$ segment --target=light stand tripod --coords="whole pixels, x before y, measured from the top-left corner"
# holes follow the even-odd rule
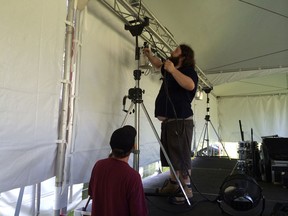
[[[128,116],[131,112],[135,105],[134,114],[135,112],[135,128],[137,132],[134,149],[133,154],[134,154],[133,161],[133,168],[137,171],[139,171],[139,156],[140,152],[139,147],[140,135],[139,131],[140,125],[140,104],[142,108],[151,127],[157,140],[164,155],[168,163],[172,173],[173,173],[182,191],[189,206],[192,205],[191,204],[183,187],[180,180],[176,173],[168,156],[161,142],[161,140],[157,132],[143,102],[142,95],[144,92],[140,87],[140,80],[142,72],[139,69],[140,49],[138,46],[138,37],[142,32],[145,26],[149,25],[149,19],[145,17],[144,23],[137,24],[133,25],[125,25],[125,30],[129,30],[132,35],[135,36],[136,40],[135,60],[139,61],[138,62],[138,69],[133,72],[134,77],[135,81],[135,88],[130,88],[128,92],[128,96],[124,96],[123,101],[123,110],[127,113],[123,121],[122,126],[126,123]],[[128,110],[125,110],[125,105],[127,97],[131,100],[131,104]],[[136,23],[133,21],[129,23]]]
[[[199,142],[197,147],[196,150],[197,151],[201,140],[202,134],[203,136],[201,150],[202,151],[201,153],[197,152],[197,156],[203,156],[207,155],[208,156],[212,155],[212,157],[215,153],[212,145],[211,147],[209,143],[210,142],[209,137],[209,126],[208,124],[210,123],[217,137],[219,142],[221,143],[222,147],[224,150],[229,159],[231,159],[230,158],[222,142],[220,137],[216,131],[210,119],[210,115],[209,111],[210,111],[209,101],[210,103],[209,94],[211,92],[212,88],[206,87],[202,89],[207,95],[207,107],[206,109],[207,113],[205,117],[205,123],[199,139]],[[205,141],[207,143],[206,145],[206,149],[207,153],[205,153],[203,149]],[[220,154],[220,150],[218,150],[219,152],[219,156]]]

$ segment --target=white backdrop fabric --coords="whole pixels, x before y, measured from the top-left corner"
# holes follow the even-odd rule
[[[13,188],[36,183],[54,176],[54,171],[56,150],[58,111],[58,103],[60,92],[60,83],[63,60],[63,47],[65,28],[66,5],[57,1],[34,1],[17,2],[11,1],[1,7],[1,24],[2,28],[1,45],[6,52],[1,52],[0,84],[1,116],[1,125],[0,138],[1,150],[0,154],[1,178],[0,191],[5,191]],[[122,99],[135,84],[133,72],[138,67],[135,58],[135,38],[128,31],[124,30],[124,24],[116,18],[102,5],[96,1],[90,1],[88,5],[88,11],[82,24],[82,51],[76,100],[73,150],[72,154],[67,154],[67,159],[71,160],[70,183],[88,182],[92,167],[97,160],[107,157],[110,151],[109,140],[112,132],[121,125],[126,114],[123,110]],[[219,134],[224,141],[238,142],[241,138],[239,129],[238,120],[242,121],[246,139],[250,139],[250,128],[254,128],[254,139],[261,142],[261,136],[277,134],[281,136],[287,136],[287,95],[279,95],[252,97],[216,98],[210,95],[210,109],[211,121]],[[140,166],[159,160],[159,145],[156,139],[144,113],[140,107]],[[159,74],[151,73],[147,76],[141,75],[140,86],[145,92],[143,96],[144,104],[159,134],[160,134],[160,122],[154,118],[154,101],[161,83]],[[202,101],[196,101],[192,104],[195,114],[194,118],[196,126],[194,144],[197,145],[205,122],[206,108],[206,94]],[[133,113],[128,117],[126,124],[134,125],[135,117]],[[217,138],[210,128],[210,137],[212,142],[216,142]],[[130,106],[131,100],[126,100],[126,110]],[[144,42],[139,40],[139,47]]]
[[[128,95],[128,90],[135,87],[135,83],[133,71],[138,68],[135,58],[135,45],[136,38],[132,36],[129,31],[124,30],[124,24],[102,5],[96,1],[89,1],[88,6],[88,13],[83,24],[82,35],[81,65],[77,98],[75,109],[75,117],[74,150],[71,155],[67,155],[67,159],[71,159],[71,164],[70,183],[89,182],[91,171],[93,166],[97,160],[107,157],[110,151],[109,141],[112,133],[115,129],[121,126],[126,115],[126,113],[122,111],[123,107],[122,102],[123,97]],[[144,112],[140,105],[140,130],[138,131],[140,138],[140,166],[144,166],[151,163],[159,160],[159,152],[160,146]],[[148,74],[142,74],[140,81],[140,88],[145,92],[143,95],[143,103],[146,108],[155,128],[160,136],[160,132],[161,122],[154,117],[154,102],[159,90],[162,81],[160,73],[155,73],[151,72]],[[203,101],[197,101],[193,106],[195,110],[195,122],[199,123],[199,128],[196,126],[197,134],[201,132],[206,112],[206,99],[204,95]],[[134,125],[136,117],[133,113],[128,115],[126,124]],[[217,107],[210,113],[213,114],[216,128],[218,123],[217,114]],[[211,97],[210,106],[216,107],[217,103],[215,98]],[[126,110],[130,107],[131,101],[127,98],[126,105]],[[139,47],[143,46],[143,42],[139,36]],[[132,153],[129,163],[132,167],[133,155]],[[216,136],[211,135],[211,140]]]
[[[0,158],[1,178],[0,192],[19,187],[37,183],[54,176],[59,108],[60,82],[63,64],[63,54],[65,35],[66,6],[64,1],[35,1],[11,1],[1,7],[1,24],[2,28],[1,45],[6,52],[1,52],[0,89],[0,110],[1,120],[0,143],[1,147]],[[77,83],[74,127],[72,153],[67,153],[66,162],[71,161],[71,171],[67,165],[68,180],[71,184],[76,183],[88,182],[92,168],[97,160],[107,157],[110,151],[109,140],[112,133],[115,129],[121,126],[126,115],[123,111],[122,98],[127,95],[129,89],[135,87],[133,72],[138,67],[135,58],[135,38],[128,31],[124,30],[124,24],[102,5],[97,1],[89,1],[88,8],[81,22],[82,31],[80,66]],[[160,146],[143,111],[140,106],[140,167],[158,160]],[[160,136],[160,122],[154,118],[154,101],[161,85],[160,74],[151,73],[147,75],[142,74],[139,87],[145,90],[142,100],[154,125]],[[198,101],[193,105],[195,112],[196,134],[200,134],[203,126],[206,109],[205,96],[203,101]],[[127,124],[134,125],[136,116],[132,113],[128,115]],[[216,124],[217,108],[212,111]],[[127,98],[126,109],[130,107],[131,101]],[[212,100],[211,106],[216,108],[216,101]],[[139,46],[143,46],[143,41],[139,40]],[[129,162],[132,164],[133,154]]]
[[[14,188],[37,183],[54,176],[54,171],[56,150],[58,111],[58,104],[60,92],[60,81],[63,62],[63,50],[65,27],[66,6],[64,1],[52,0],[48,1],[40,0],[27,0],[19,1],[13,0],[1,5],[0,10],[0,23],[1,29],[0,44],[1,48],[0,57],[0,166],[1,173],[0,178],[0,192],[9,190]]]
[[[56,153],[57,147],[60,86],[61,75],[63,68],[63,56],[65,35],[66,1],[52,0],[24,0],[20,1],[10,0],[0,6],[0,24],[1,28],[0,43],[0,159],[0,181],[1,203],[11,204],[10,209],[15,207],[16,197],[10,198],[10,192],[1,193],[16,188],[31,185],[41,182],[54,176]],[[67,153],[66,161],[71,163],[71,169],[67,166],[68,179],[70,184],[80,183],[89,181],[92,168],[97,160],[107,157],[110,151],[109,140],[112,133],[115,129],[121,126],[126,115],[123,111],[122,99],[135,84],[133,72],[138,67],[135,58],[135,39],[129,32],[124,30],[124,24],[102,5],[97,1],[89,1],[87,11],[82,24],[81,58],[77,89],[72,152]],[[246,140],[250,140],[250,128],[254,129],[254,140],[261,142],[261,136],[276,135],[288,137],[287,125],[288,119],[288,94],[277,94],[279,95],[216,98],[210,95],[210,119],[223,141],[237,142],[241,139],[238,121],[241,120]],[[159,145],[142,109],[140,107],[140,167],[159,160]],[[143,98],[144,104],[160,136],[160,122],[154,118],[154,101],[160,87],[161,83],[159,74],[151,73],[141,76],[140,86],[145,92]],[[206,94],[202,100],[196,101],[192,104],[195,114],[194,118],[196,127],[193,143],[197,147],[205,122],[204,118],[207,113]],[[211,143],[217,142],[217,137],[210,127],[209,133]],[[133,113],[128,116],[127,124],[134,125],[135,117]],[[53,196],[54,183],[49,182],[49,189],[45,189],[45,193],[51,189],[51,196]],[[239,78],[231,77],[221,77],[221,80],[231,80]],[[126,100],[126,110],[130,106],[131,100]],[[52,205],[46,210],[51,212]],[[140,40],[139,47],[144,43]],[[31,196],[32,192],[26,195]]]
[[[74,151],[71,157],[72,164],[71,179],[72,183],[88,182],[90,177],[91,171],[93,166],[97,160],[107,157],[110,151],[109,141],[112,133],[116,128],[120,127],[124,120],[126,113],[122,111],[123,107],[122,103],[123,97],[128,95],[128,90],[135,87],[135,83],[133,71],[138,68],[135,58],[135,38],[129,32],[124,30],[124,24],[119,20],[101,4],[95,0],[88,3],[88,13],[83,24],[81,65],[78,90],[78,94],[75,109],[75,135]],[[159,145],[147,120],[142,108],[140,108],[140,131],[138,131],[140,138],[140,166],[153,162],[158,160],[158,153]],[[143,95],[143,102],[156,129],[159,131],[160,126],[160,122],[154,118],[154,101],[160,85],[160,76],[155,74],[151,74],[147,77],[142,73],[139,87],[146,91]],[[136,118],[134,113],[128,115],[126,124],[134,125]],[[131,104],[131,100],[127,99],[125,108],[128,109]],[[143,42],[139,37],[139,42],[138,46],[143,46]],[[133,158],[131,154],[130,165]]]
[[[288,124],[288,94],[278,94],[280,95],[260,96],[234,97],[232,98],[218,98],[219,121],[220,127],[220,132],[222,137],[225,141],[236,142],[241,141],[241,137],[239,124],[239,120],[241,120],[243,132],[244,132],[244,140],[251,140],[251,129],[253,129],[253,140],[260,142],[262,141],[262,136],[266,136],[277,135],[283,137],[288,137],[288,130],[287,132]]]

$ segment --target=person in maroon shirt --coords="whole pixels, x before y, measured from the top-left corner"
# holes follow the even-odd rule
[[[128,125],[114,131],[110,140],[110,144],[112,151],[108,158],[97,161],[93,168],[90,179],[88,193],[92,201],[92,216],[147,216],[148,212],[141,177],[134,169],[129,166],[128,162],[130,154],[134,146],[135,142],[136,131],[134,127]]]

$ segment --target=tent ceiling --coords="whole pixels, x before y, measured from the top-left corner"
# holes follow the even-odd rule
[[[238,78],[239,82],[235,83],[225,84],[213,83],[214,87],[214,94],[218,96],[239,95],[239,87],[249,94],[258,94],[260,85],[263,93],[274,93],[275,88],[270,92],[272,85],[266,85],[265,80],[269,82],[276,83],[276,89],[287,90],[287,77],[288,69],[283,72],[283,68],[288,68],[288,42],[287,38],[288,32],[288,0],[282,0],[273,1],[269,0],[249,0],[245,1],[239,0],[184,0],[178,1],[156,0],[142,0],[147,7],[174,36],[178,43],[186,43],[191,45],[195,51],[197,64],[205,73],[210,80],[211,75],[220,74],[223,79],[225,79],[224,74],[233,72],[242,74]],[[249,71],[273,69],[281,68],[279,76],[277,70],[273,70],[274,76],[270,74],[265,78],[254,78],[250,81],[246,78],[250,76]],[[267,76],[259,72],[259,76]],[[253,88],[251,83],[256,83]]]
[[[278,73],[276,74],[268,75],[264,76],[246,79],[243,79],[239,81],[233,82],[228,82],[223,84],[217,88],[217,94],[223,96],[231,96],[231,91],[233,94],[233,96],[253,95],[272,94],[277,94],[286,93],[287,91],[287,74],[284,74]],[[237,93],[236,91],[235,89],[237,89]]]

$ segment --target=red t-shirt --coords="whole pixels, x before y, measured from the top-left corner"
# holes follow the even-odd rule
[[[148,214],[142,182],[140,175],[126,163],[122,161],[112,158],[108,158],[106,159],[100,160],[95,164],[93,168],[89,185],[89,189],[88,193],[92,199],[92,216],[147,216]]]

